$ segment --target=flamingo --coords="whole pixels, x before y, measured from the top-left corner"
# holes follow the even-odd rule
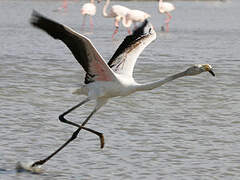
[[[133,22],[134,23],[136,27],[136,24],[138,22],[144,22],[144,20],[145,20],[150,17],[151,17],[151,15],[143,11],[139,10],[129,10],[126,15],[126,16],[123,17],[123,21],[122,22],[124,26],[129,28]]]
[[[85,24],[85,20],[87,15],[89,15],[90,26],[92,30],[93,28],[93,24],[92,15],[93,17],[96,13],[96,7],[94,1],[95,0],[90,0],[90,3],[86,3],[82,6],[81,13],[83,15],[83,19],[82,28],[84,28]]]
[[[107,11],[107,9],[110,3],[110,0],[106,0],[105,4],[104,5],[102,13],[105,18],[113,18],[115,19],[114,26],[115,24],[115,29],[112,35],[112,38],[115,38],[113,37],[117,34],[119,27],[119,23],[122,19],[122,18],[126,16],[127,13],[130,9],[124,6],[120,5],[113,5],[110,10],[108,14]],[[130,34],[131,32],[130,28],[126,28],[128,29],[128,33]]]
[[[59,23],[47,18],[35,11],[33,11],[31,21],[30,21],[33,26],[46,32],[55,39],[60,40],[70,49],[74,57],[86,72],[84,84],[73,92],[75,94],[88,96],[85,99],[59,116],[60,121],[77,127],[77,129],[68,140],[58,149],[48,157],[32,164],[31,167],[35,167],[44,164],[68,144],[77,137],[81,129],[87,130],[100,136],[101,140],[101,148],[103,148],[104,143],[102,134],[84,127],[91,117],[111,98],[119,96],[126,96],[138,91],[147,91],[161,86],[166,83],[185,76],[193,76],[208,71],[214,76],[211,65],[207,64],[202,64],[191,66],[186,70],[167,77],[161,80],[140,84],[135,81],[133,77],[133,70],[137,59],[141,53],[150,43],[156,39],[156,33],[151,25],[146,19],[139,28],[135,29],[132,35],[127,36],[107,63],[105,61],[91,42],[87,37],[74,31],[65,25]],[[96,104],[93,110],[83,123],[79,125],[66,119],[65,116],[82,105],[90,101],[91,100],[95,100]]]
[[[171,11],[175,10],[175,6],[172,4],[168,2],[163,2],[163,0],[159,0],[159,12],[161,13],[165,13],[167,15],[167,19],[165,20],[166,26],[166,31],[169,32],[169,23],[172,17],[170,14]]]

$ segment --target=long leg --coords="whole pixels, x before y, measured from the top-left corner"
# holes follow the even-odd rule
[[[130,28],[131,27],[127,28],[128,32],[128,34],[132,34],[132,32]]]
[[[93,133],[97,135],[98,136],[99,136],[101,144],[101,149],[103,146],[104,138],[103,134],[94,130],[89,128],[83,127],[85,124],[81,125],[78,124],[70,121],[66,119],[65,118],[64,116],[68,114],[74,110],[79,107],[83,104],[89,101],[89,99],[87,99],[85,100],[71,108],[59,116],[59,120],[64,123],[69,124],[74,126],[85,130]]]
[[[63,4],[59,7],[58,6],[57,11],[62,11],[63,9],[65,13],[67,10],[67,0],[63,0]]]
[[[119,21],[117,17],[115,19],[115,24],[114,22],[115,26],[115,29],[112,35],[112,40],[117,33],[118,33],[119,25]]]
[[[112,39],[114,39],[114,37],[118,32],[119,27],[116,26],[114,31],[112,35]]]
[[[137,26],[136,22],[133,22],[134,26],[134,30],[135,28],[136,30]]]
[[[82,26],[82,30],[84,30],[86,18],[86,16],[87,15],[83,14],[83,19]]]
[[[93,31],[93,20],[91,14],[89,17],[90,27],[91,31]]]
[[[166,24],[166,31],[169,32],[169,23],[172,17],[167,11],[166,14],[168,17],[165,22]]]
[[[67,0],[63,0],[63,4],[62,7],[65,11],[67,8]]]
[[[103,100],[105,101],[98,101],[98,103],[97,105],[91,113],[87,118],[82,124],[81,127],[79,127],[65,143],[50,155],[44,159],[37,161],[32,164],[32,167],[40,165],[42,165],[52,158],[55,155],[60,151],[72,141],[76,138],[80,131],[83,127],[88,121],[95,112],[107,102],[107,100]],[[69,113],[75,109],[79,107],[83,104],[89,101],[89,99],[87,99],[70,109],[61,115],[59,117],[60,120],[60,117],[65,119],[64,116]],[[104,146],[104,139],[102,135],[101,144],[101,148],[105,147]],[[69,120],[68,122],[70,122]]]

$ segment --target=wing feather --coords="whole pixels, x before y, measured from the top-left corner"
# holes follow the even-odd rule
[[[127,76],[132,76],[134,67],[138,57],[144,49],[146,47],[154,40],[156,39],[156,33],[154,30],[152,25],[146,20],[145,20],[140,27],[135,30],[132,35],[127,36],[118,48],[108,63],[109,66],[115,73],[129,75]]]
[[[88,38],[76,32],[70,28],[64,25],[58,23],[45,17],[36,11],[33,11],[31,19],[31,23],[33,26],[41,29],[47,33],[55,39],[61,40],[71,51],[75,58],[82,66],[86,73],[85,80],[85,84],[90,83],[96,81],[113,81],[115,78],[114,72],[110,69],[104,60],[101,56]]]

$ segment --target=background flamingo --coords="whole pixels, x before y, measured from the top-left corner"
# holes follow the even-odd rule
[[[88,14],[89,18],[90,26],[91,30],[93,30],[93,24],[92,15],[93,17],[96,13],[96,7],[94,1],[95,0],[91,0],[90,3],[86,3],[82,6],[81,13],[83,15],[83,19],[82,28],[84,28],[85,24],[86,17]]]
[[[148,18],[152,16],[151,15],[143,11],[139,10],[129,10],[126,15],[126,16],[123,17],[123,21],[122,22],[124,26],[128,28],[130,27],[132,23],[136,26],[137,21],[138,22],[142,22]]]
[[[169,12],[170,12],[174,10],[175,10],[175,6],[172,4],[168,2],[163,2],[163,0],[159,0],[159,12],[161,13],[165,13],[167,15],[167,19],[165,20],[166,26],[166,31],[169,32],[169,23],[172,17]]]
[[[122,19],[122,18],[126,16],[127,13],[130,9],[124,6],[118,5],[113,5],[110,10],[108,14],[107,11],[107,9],[110,3],[110,0],[106,0],[105,4],[104,5],[102,13],[104,17],[109,18],[113,18],[115,19],[114,26],[115,24],[115,29],[112,35],[112,38],[114,38],[115,34],[117,34],[119,27],[119,23]],[[128,27],[128,32],[131,33],[130,27],[129,29]]]

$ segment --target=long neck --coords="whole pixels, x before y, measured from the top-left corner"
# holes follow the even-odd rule
[[[104,17],[108,17],[107,9],[109,5],[110,1],[111,0],[106,0],[105,4],[104,5],[102,13]]]
[[[142,84],[138,85],[136,91],[142,91],[151,90],[161,86],[166,83],[174,80],[181,77],[185,76],[185,72],[180,72],[182,73],[178,73],[174,75],[168,77],[162,80],[157,81],[150,83]]]

